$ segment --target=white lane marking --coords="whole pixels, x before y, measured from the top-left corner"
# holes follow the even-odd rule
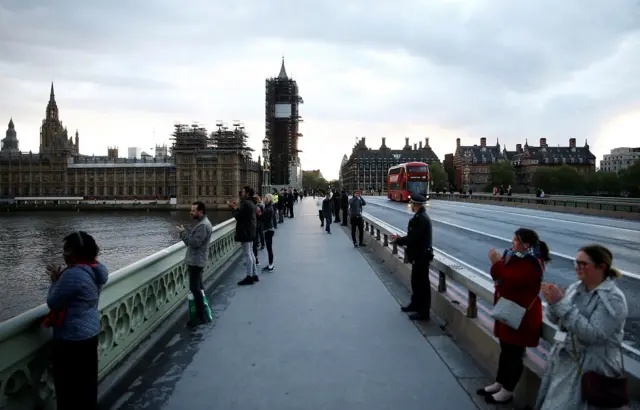
[[[432,220],[440,223],[485,236],[500,240],[511,243],[512,239],[499,236],[485,232],[470,228],[460,225],[435,218],[431,217]],[[411,214],[411,212],[406,210],[401,209],[391,206],[383,204],[376,203],[373,201],[369,202],[375,206],[379,206],[383,208],[387,208],[393,210],[404,213]],[[549,252],[554,256],[555,256],[572,261],[576,260],[574,257],[556,252]],[[621,274],[628,277],[636,279],[640,279],[640,274],[624,271],[620,270]]]
[[[638,234],[640,230],[617,227],[608,226],[603,224],[595,223],[591,223],[548,217],[539,216],[522,213],[500,210],[491,208],[489,207],[494,207],[497,205],[483,204],[477,204],[480,205],[486,205],[488,206],[481,209],[492,212],[500,213],[504,213],[513,215],[522,216],[534,219],[539,219],[565,223],[575,224],[589,226],[595,226],[608,229],[615,230],[630,232]],[[455,206],[472,209],[479,209],[474,207],[457,203],[455,203],[447,206]],[[455,202],[453,201],[447,201],[450,202]]]

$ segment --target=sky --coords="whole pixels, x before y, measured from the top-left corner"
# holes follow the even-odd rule
[[[256,0],[128,1],[90,2],[79,0],[0,0],[0,132],[13,116],[22,151],[38,151],[39,129],[49,96],[50,84],[53,80],[61,119],[71,133],[79,129],[81,154],[106,155],[108,146],[118,146],[123,157],[129,147],[149,148],[169,141],[174,122],[198,122],[212,130],[217,121],[244,123],[257,157],[264,137],[264,80],[278,74],[283,54],[287,71],[298,83],[303,100],[300,148],[303,169],[320,169],[326,178],[337,178],[342,155],[349,155],[357,137],[366,137],[367,145],[377,149],[385,136],[389,147],[402,148],[406,136],[415,144],[427,137],[439,158],[455,150],[455,138],[461,137],[463,145],[478,144],[482,136],[492,145],[497,139],[509,149],[526,140],[534,146],[544,136],[550,146],[565,145],[574,136],[580,146],[587,140],[598,159],[615,146],[640,146],[640,4],[637,0],[339,0]]]

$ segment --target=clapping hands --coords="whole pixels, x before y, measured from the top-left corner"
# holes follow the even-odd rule
[[[553,305],[557,303],[563,299],[566,293],[566,289],[564,286],[560,287],[558,285],[551,283],[545,283],[547,282],[541,284],[541,292],[548,304]]]
[[[491,248],[488,254],[488,257],[492,264],[492,265],[496,263],[502,259],[502,256],[497,249],[493,248],[492,250]]]
[[[46,266],[46,272],[50,279],[52,283],[55,283],[60,277],[61,273],[61,269],[60,267],[53,264],[50,264]]]

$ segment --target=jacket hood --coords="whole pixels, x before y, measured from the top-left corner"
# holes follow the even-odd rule
[[[79,265],[73,266],[68,269],[80,269],[84,270],[91,275],[97,286],[101,286],[107,283],[109,273],[107,267],[99,262],[96,266]]]

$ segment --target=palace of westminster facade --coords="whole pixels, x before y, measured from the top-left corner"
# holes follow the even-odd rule
[[[268,161],[252,160],[243,128],[238,126],[233,131],[221,126],[208,137],[206,129],[196,126],[177,126],[173,135],[174,147],[171,156],[130,159],[118,158],[118,148],[109,148],[107,156],[101,157],[81,155],[79,132],[71,138],[60,120],[52,83],[45,119],[41,125],[39,153],[25,153],[20,151],[15,126],[11,118],[0,151],[0,199],[10,199],[22,197],[56,198],[73,197],[101,200],[150,200],[176,198],[177,204],[188,204],[199,199],[206,203],[222,205],[229,200],[237,198],[238,191],[246,184],[266,192],[270,191]],[[268,143],[263,148],[263,158],[268,158]],[[210,143],[215,136],[222,144],[218,145]]]

